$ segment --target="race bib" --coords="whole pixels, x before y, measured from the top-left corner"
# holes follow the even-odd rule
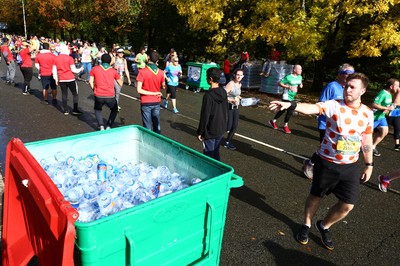
[[[360,148],[360,143],[361,145],[359,138],[354,136],[340,136],[337,142],[336,149],[338,153],[345,155],[354,155],[358,153]]]

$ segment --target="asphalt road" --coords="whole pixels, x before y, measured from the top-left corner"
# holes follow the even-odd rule
[[[260,106],[241,108],[239,128],[233,142],[237,147],[236,152],[221,148],[222,161],[232,166],[237,174],[243,177],[245,184],[242,188],[232,189],[226,221],[221,256],[221,265],[398,265],[400,258],[398,250],[400,246],[399,208],[400,204],[400,182],[394,182],[388,194],[378,191],[376,175],[386,174],[399,165],[399,153],[394,152],[392,136],[387,137],[379,147],[383,157],[375,158],[375,167],[371,181],[361,186],[359,201],[348,217],[331,228],[336,246],[334,251],[328,251],[322,246],[316,229],[312,228],[309,243],[304,246],[297,243],[294,237],[300,227],[303,215],[304,204],[311,182],[304,178],[301,171],[302,160],[312,155],[318,144],[318,134],[314,117],[300,115],[293,117],[290,123],[292,134],[288,135],[281,130],[273,130],[265,125],[273,115],[266,107],[266,102],[261,101]],[[26,96],[22,95],[22,77],[18,69],[17,80],[19,87],[9,87],[0,79],[0,164],[4,166],[6,144],[13,136],[28,142],[98,130],[93,110],[93,97],[89,85],[79,81],[79,97],[80,109],[85,113],[79,117],[63,115],[60,109],[54,106],[41,104],[41,85],[35,76],[32,82],[34,95]],[[161,111],[161,128],[162,134],[196,150],[201,151],[201,144],[195,139],[202,94],[180,89],[177,95],[179,114],[173,114],[171,109]],[[117,118],[115,126],[141,124],[138,96],[134,87],[125,85],[123,89],[120,104],[122,108]],[[334,196],[329,196],[323,202],[316,218],[321,218],[335,201]],[[0,62],[0,78],[5,79],[5,63]],[[58,100],[60,105],[61,94],[59,90]],[[245,98],[253,93],[244,93]],[[104,111],[105,118],[109,112]]]

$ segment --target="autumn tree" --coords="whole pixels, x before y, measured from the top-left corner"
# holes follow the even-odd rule
[[[283,48],[285,57],[288,61],[296,59],[315,63],[314,89],[320,90],[325,74],[325,68],[336,56],[342,46],[349,47],[340,58],[351,57],[378,57],[390,49],[400,47],[400,31],[399,0],[323,0],[313,1],[271,0],[267,1],[245,0],[200,0],[196,1],[176,0],[170,0],[177,8],[180,14],[188,18],[188,23],[193,30],[205,30],[210,33],[209,44],[207,48],[209,52],[224,53],[231,47],[238,44],[249,45],[261,40],[265,46],[279,46]],[[353,29],[360,29],[354,34]]]

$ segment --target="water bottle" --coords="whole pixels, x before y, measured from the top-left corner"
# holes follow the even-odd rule
[[[81,186],[84,193],[84,198],[90,202],[92,202],[96,201],[99,194],[99,190],[98,190],[97,186],[86,184]]]
[[[63,189],[66,190],[68,190],[74,187],[78,184],[78,178],[76,174],[75,176],[75,173],[71,171],[64,171],[59,174],[64,173],[65,177],[63,185]]]
[[[97,202],[99,207],[99,211],[101,215],[106,216],[114,212],[115,204],[110,195],[106,193],[104,193],[100,195]]]
[[[64,197],[65,195],[65,199],[71,203],[72,207],[77,208],[79,207],[79,205],[83,198],[84,194],[84,192],[81,187],[75,187],[66,191]]]
[[[105,182],[107,179],[107,164],[105,162],[101,161],[97,164],[97,179],[102,182]]]
[[[95,214],[96,212],[91,203],[87,202],[83,202],[83,203],[79,205],[78,210],[79,214],[78,221],[81,222],[90,222],[94,220],[95,218]]]
[[[258,102],[261,100],[257,98],[242,98],[241,101],[241,105],[244,106],[252,106],[258,104]]]
[[[66,164],[67,156],[63,153],[65,152],[60,151],[58,152],[54,155],[56,161],[60,164],[64,165]]]

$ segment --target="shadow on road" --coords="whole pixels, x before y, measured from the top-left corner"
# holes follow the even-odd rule
[[[297,250],[290,249],[286,249],[280,245],[272,241],[265,241],[263,244],[269,251],[274,256],[276,265],[280,266],[293,265],[297,265],[318,266],[316,265],[332,266],[337,265],[330,262],[305,253]]]

